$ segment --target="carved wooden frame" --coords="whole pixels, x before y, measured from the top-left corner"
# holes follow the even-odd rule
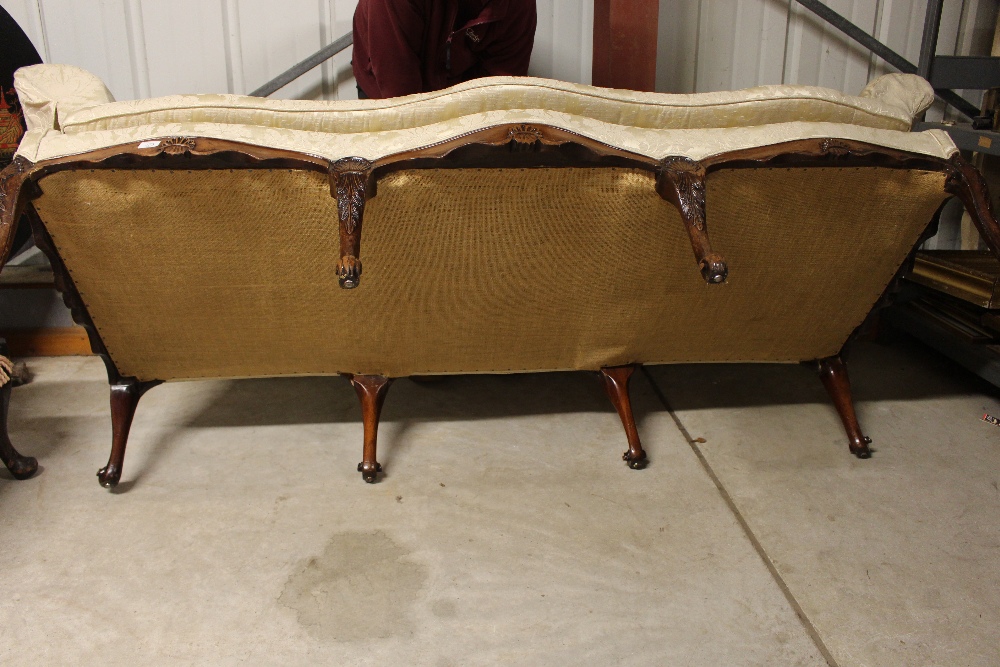
[[[658,194],[678,208],[686,227],[699,270],[708,284],[724,283],[729,271],[725,260],[710,244],[705,207],[705,185],[708,175],[717,170],[768,167],[805,167],[864,166],[941,171],[949,175],[946,190],[964,201],[989,248],[1000,255],[1000,234],[981,175],[957,154],[947,160],[845,139],[803,139],[719,154],[697,161],[680,155],[657,160],[606,144],[571,131],[546,125],[517,123],[484,128],[414,150],[370,160],[355,156],[333,161],[313,155],[212,138],[176,137],[120,145],[33,164],[20,157],[0,175],[0,234],[7,230],[24,205],[24,187],[53,172],[75,168],[190,169],[287,168],[326,172],[330,180],[331,195],[338,201],[341,257],[336,270],[341,287],[348,289],[358,286],[362,267],[360,252],[365,202],[375,193],[378,178],[393,171],[416,168],[523,167],[590,167],[613,166],[643,169],[656,174]],[[1,253],[9,243],[9,233],[0,244]]]
[[[337,200],[341,257],[336,268],[340,287],[347,289],[358,287],[362,269],[360,249],[366,200],[375,195],[379,177],[403,169],[501,167],[617,167],[643,169],[655,175],[657,193],[677,208],[686,227],[699,270],[708,284],[724,283],[729,271],[724,257],[712,248],[708,230],[705,197],[707,176],[716,170],[770,167],[876,167],[937,171],[946,174],[945,191],[962,199],[990,250],[1000,259],[1000,230],[983,180],[977,170],[957,153],[947,160],[856,141],[831,138],[797,140],[720,154],[697,161],[679,155],[657,160],[621,149],[565,129],[539,124],[516,123],[492,126],[419,148],[373,160],[354,155],[333,161],[319,156],[225,140],[200,137],[169,137],[153,141],[133,142],[33,164],[20,156],[0,174],[0,256],[6,257],[16,221],[26,212],[37,243],[51,260],[57,285],[76,322],[86,329],[94,352],[104,360],[112,387],[113,447],[108,464],[97,473],[103,486],[118,484],[129,427],[136,404],[144,392],[160,382],[122,376],[103,342],[49,234],[29,201],[42,193],[36,181],[55,172],[74,169],[300,169],[328,174],[331,196]],[[860,456],[870,455],[852,412],[848,415],[841,407],[851,403],[844,365],[834,358],[820,361],[823,377],[851,437],[851,451]],[[366,439],[366,481],[375,479],[374,429]],[[885,303],[891,284],[875,309]]]
[[[44,226],[27,202],[42,193],[35,183],[49,174],[70,169],[264,169],[285,168],[315,171],[329,175],[331,195],[338,201],[341,258],[336,268],[340,286],[349,289],[359,285],[362,265],[360,252],[365,204],[375,193],[379,177],[402,169],[497,167],[619,167],[643,169],[655,174],[657,193],[678,208],[686,227],[699,270],[710,285],[724,282],[729,271],[724,258],[711,247],[705,207],[706,178],[716,170],[769,167],[877,167],[939,171],[947,175],[945,191],[962,199],[989,248],[1000,258],[1000,230],[984,182],[977,170],[957,153],[948,160],[845,139],[804,139],[724,153],[696,161],[680,155],[657,160],[606,144],[569,130],[541,124],[514,123],[481,129],[410,151],[401,152],[372,161],[358,156],[333,161],[314,155],[213,138],[195,137],[169,137],[154,141],[132,142],[33,164],[19,155],[0,175],[0,255],[8,251],[15,221],[26,211],[39,246],[51,259],[58,286],[76,321],[87,329],[94,351],[106,361],[112,382],[124,381],[110,357]]]

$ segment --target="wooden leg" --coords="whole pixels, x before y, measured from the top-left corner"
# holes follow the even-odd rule
[[[358,464],[358,471],[362,473],[363,480],[368,483],[376,483],[377,475],[382,472],[382,466],[376,461],[377,433],[380,414],[385,397],[392,379],[381,376],[371,375],[347,375],[361,402],[364,432],[363,461]]]
[[[850,383],[845,363],[839,355],[819,360],[819,371],[821,379],[829,394],[840,416],[849,439],[850,452],[859,458],[866,459],[871,457],[871,451],[869,447],[872,439],[863,435],[855,413]]]
[[[648,461],[640,441],[630,402],[628,387],[629,380],[636,367],[632,365],[615,367],[608,367],[600,369],[600,376],[606,393],[616,409],[623,424],[627,437],[629,448],[622,457],[632,469],[640,469],[645,467]]]
[[[9,382],[0,389],[0,458],[15,479],[22,480],[31,477],[37,470],[38,464],[36,458],[22,456],[13,446],[9,438],[7,426],[8,410],[11,392],[11,386]]]
[[[129,432],[137,404],[143,394],[159,382],[124,381],[111,385],[110,399],[112,422],[112,448],[107,465],[98,470],[97,474],[100,484],[107,488],[115,487],[119,482],[122,472],[123,463]]]

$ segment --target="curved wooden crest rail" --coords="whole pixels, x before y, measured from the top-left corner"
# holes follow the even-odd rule
[[[1000,229],[990,203],[986,185],[977,170],[957,154],[950,159],[936,158],[861,142],[832,138],[798,140],[726,153],[695,161],[681,155],[654,160],[560,128],[538,124],[505,124],[482,129],[424,147],[371,161],[354,155],[333,161],[312,155],[205,137],[172,137],[120,145],[33,164],[20,157],[0,174],[0,256],[7,256],[15,223],[25,211],[38,244],[51,260],[58,287],[75,320],[87,330],[93,351],[103,359],[109,375],[113,429],[112,449],[108,464],[97,472],[101,485],[114,487],[120,479],[129,429],[139,398],[160,381],[144,381],[121,375],[107,350],[53,242],[29,201],[41,194],[37,181],[51,173],[72,169],[300,169],[328,174],[331,196],[337,200],[341,259],[335,267],[341,289],[359,289],[362,274],[361,245],[366,201],[376,195],[379,177],[397,170],[427,168],[620,167],[642,169],[655,174],[657,194],[678,208],[690,240],[697,268],[707,284],[725,283],[729,270],[725,258],[713,249],[710,239],[705,194],[706,177],[716,170],[764,167],[876,167],[944,172],[947,176],[945,190],[961,199],[991,251],[1000,259]],[[850,452],[861,458],[871,457],[870,439],[863,435],[855,415],[846,366],[839,355],[825,359],[804,361],[815,363],[848,433]],[[363,461],[357,465],[366,482],[374,482],[382,469],[376,458],[376,438],[379,415],[391,377],[347,375],[361,400],[365,435]],[[633,468],[643,468],[646,463],[629,400],[628,383],[636,364],[600,369],[601,382],[623,422],[629,445],[622,458]],[[891,285],[876,309],[886,301]]]

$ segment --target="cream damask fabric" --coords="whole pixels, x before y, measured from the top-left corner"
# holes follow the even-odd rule
[[[909,133],[912,117],[931,102],[934,94],[927,82],[913,75],[890,74],[873,81],[858,98],[823,88],[800,86],[766,86],[740,91],[685,95],[670,95],[606,89],[541,79],[500,77],[474,80],[443,91],[386,100],[327,102],[272,100],[229,95],[185,95],[115,103],[103,83],[85,70],[65,65],[40,65],[19,69],[14,83],[27,110],[29,129],[17,153],[35,162],[131,142],[175,136],[205,136],[307,153],[333,160],[350,155],[374,159],[448,140],[469,132],[507,123],[542,123],[570,130],[596,140],[656,159],[676,154],[699,159],[728,151],[807,138],[831,137],[849,139],[945,158],[957,150],[944,132]]]
[[[212,122],[263,126],[323,132],[348,133],[409,129],[466,115],[494,110],[547,109],[631,127],[674,129],[760,125],[793,120],[846,123],[897,130],[910,130],[914,107],[919,107],[927,96],[926,83],[912,75],[888,75],[897,85],[880,86],[867,97],[851,97],[829,89],[801,86],[765,86],[746,90],[690,95],[665,95],[595,88],[543,79],[500,77],[473,80],[447,90],[388,100],[351,102],[326,102],[271,100],[233,95],[178,95],[155,99],[124,102],[81,110],[62,121],[63,130],[69,133],[162,122]]]
[[[113,103],[102,82],[85,70],[65,65],[36,65],[19,70],[17,87],[26,104],[41,105],[53,100],[64,100],[73,106],[61,107],[55,121],[66,134],[168,122],[205,122],[248,125],[320,132],[351,133],[408,129],[482,112],[524,109],[546,109],[632,127],[671,129],[749,126],[793,121],[837,122],[904,131],[909,130],[913,117],[932,103],[934,94],[928,83],[916,75],[892,74],[875,79],[858,98],[820,87],[781,85],[763,86],[744,90],[682,95],[649,93],[599,88],[551,80],[526,77],[493,77],[473,80],[445,90],[385,100],[330,102],[266,99],[235,95],[179,95]],[[47,116],[39,116],[37,125],[29,118],[29,129],[52,127]]]
[[[744,90],[686,95],[673,95],[609,89],[528,77],[493,77],[477,79],[440,91],[385,100],[330,102],[264,99],[239,95],[174,95],[151,99],[115,102],[102,82],[87,71],[67,65],[36,65],[18,70],[16,85],[25,108],[39,111],[28,115],[29,129],[62,129],[66,134],[168,122],[203,122],[261,126],[318,132],[352,133],[407,129],[477,113],[521,109],[547,109],[630,127],[673,129],[759,125],[791,121],[847,123],[892,130],[909,130],[914,115],[929,106],[935,97],[928,83],[913,74],[888,74],[873,81],[858,97],[815,86],[762,86]],[[48,107],[58,99],[58,114]]]
[[[938,130],[916,133],[881,130],[840,123],[786,123],[751,127],[690,130],[655,130],[614,125],[554,111],[534,110],[474,114],[414,129],[352,134],[335,134],[239,125],[204,123],[166,123],[69,135],[51,131],[30,131],[22,140],[18,153],[33,162],[77,154],[105,147],[152,139],[182,136],[217,138],[305,153],[332,160],[353,156],[374,160],[405,151],[417,149],[477,130],[507,123],[525,123],[544,124],[569,129],[581,135],[654,159],[670,156],[684,156],[697,160],[731,151],[801,139],[829,137],[861,141],[899,150],[946,158],[957,150],[947,133]]]
[[[98,77],[83,69],[67,65],[36,65],[19,69],[15,72],[14,81],[23,109],[27,128],[61,129],[63,121],[67,116],[84,109],[91,109],[115,102],[114,98],[103,82]]]

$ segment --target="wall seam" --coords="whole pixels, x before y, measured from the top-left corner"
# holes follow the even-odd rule
[[[38,18],[43,50],[44,60],[47,64],[51,62],[51,56],[50,52],[49,41],[42,3],[42,0],[36,0],[35,4]]]
[[[240,14],[237,0],[222,0],[222,5],[224,44],[226,56],[226,63],[227,85],[230,93],[243,94],[247,92],[242,51],[242,44],[240,28]]]
[[[142,13],[140,0],[124,0],[124,8],[126,19],[126,32],[129,50],[131,57],[130,69],[132,77],[134,94],[140,99],[151,97],[150,79]]]

